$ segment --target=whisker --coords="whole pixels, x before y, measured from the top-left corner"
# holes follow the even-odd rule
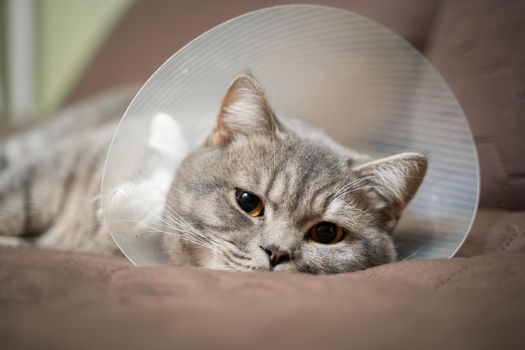
[[[213,245],[219,244],[215,240],[211,240],[209,236],[207,236],[200,231],[196,229],[178,215],[175,212],[167,214],[165,209],[164,212],[172,222],[167,221],[162,217],[160,217],[154,213],[151,209],[146,207],[142,202],[139,202],[140,206],[159,223],[162,223],[177,232],[177,236],[187,241],[198,242],[214,250]],[[132,179],[139,181],[143,180],[142,176],[134,169],[132,169]],[[145,198],[139,194],[141,193],[136,193],[139,198],[143,200]],[[151,228],[154,230],[161,231],[155,228]],[[171,235],[176,235],[172,232],[170,232]]]
[[[108,220],[107,222],[119,223],[122,222],[132,222],[137,224],[137,226],[144,226],[140,228],[135,228],[138,234],[149,233],[161,233],[179,237],[196,244],[205,245],[205,247],[212,249],[217,249],[214,247],[209,245],[208,242],[200,240],[196,237],[186,235],[183,231],[177,230],[177,233],[165,230],[164,226],[160,224],[154,224],[158,226],[157,227],[135,220]],[[149,229],[152,231],[144,231],[144,229]]]

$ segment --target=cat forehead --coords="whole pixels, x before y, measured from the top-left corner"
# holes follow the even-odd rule
[[[283,138],[274,138],[274,139],[263,137],[242,141],[230,148],[227,155],[229,159],[241,161],[241,165],[251,164],[255,164],[260,168],[283,170],[283,168],[301,173],[308,171],[314,171],[322,168],[328,171],[337,170],[342,171],[346,170],[351,160],[320,142],[306,138],[302,138],[293,136],[288,136]]]
[[[260,145],[264,149],[258,154],[253,154],[238,158],[236,169],[231,169],[231,180],[236,187],[255,192],[266,199],[290,207],[302,206],[321,207],[326,206],[327,196],[335,192],[351,180],[352,173],[344,158],[333,154],[317,146],[306,143],[294,142],[286,144],[276,145],[272,151],[266,144]]]

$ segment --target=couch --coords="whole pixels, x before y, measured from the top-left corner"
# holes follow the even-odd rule
[[[397,31],[420,49],[442,74],[456,94],[468,118],[477,145],[481,172],[481,206],[470,234],[459,252],[451,259],[406,261],[381,266],[358,272],[327,276],[296,275],[273,273],[235,273],[171,267],[135,267],[123,258],[30,249],[0,249],[0,344],[3,349],[185,349],[286,349],[523,349],[525,343],[525,136],[525,0],[404,1],[389,2],[394,11],[386,11],[386,2],[375,1],[331,2],[364,13]],[[94,59],[83,80],[70,98],[74,101],[100,89],[127,82],[128,76],[115,74],[108,80],[101,82],[91,77],[102,76],[107,64],[122,54],[110,43],[126,41],[126,28],[141,11],[163,11],[168,2],[159,1],[147,7],[146,2],[138,2]],[[157,25],[163,32],[173,27]],[[140,73],[147,77],[147,68]]]

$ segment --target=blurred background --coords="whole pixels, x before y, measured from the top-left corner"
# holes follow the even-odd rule
[[[78,82],[89,62],[105,39],[133,3],[129,0],[94,1],[78,0],[1,0],[0,5],[2,20],[1,90],[2,114],[10,117],[9,123],[22,124],[35,115],[47,115],[62,105]]]
[[[4,126],[22,126],[37,118],[45,117],[64,105],[86,96],[113,86],[144,81],[163,62],[181,47],[203,32],[237,15],[260,8],[289,3],[317,3],[349,9],[371,18],[398,32],[420,49],[431,22],[436,1],[409,0],[393,1],[376,0],[336,1],[228,0],[224,1],[200,0],[0,0],[1,31],[0,48],[0,109]]]
[[[0,135],[45,118],[63,107],[118,86],[143,83],[163,62],[184,45],[205,31],[235,16],[263,7],[295,3],[310,3],[328,5],[350,10],[374,20],[402,36],[431,61],[454,91],[469,121],[479,154],[482,180],[481,206],[517,209],[525,207],[525,71],[525,0],[328,0],[323,1],[237,0],[0,0]]]

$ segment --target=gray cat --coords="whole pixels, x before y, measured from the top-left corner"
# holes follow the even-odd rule
[[[169,190],[159,231],[167,233],[163,242],[169,261],[175,265],[189,265],[237,271],[282,271],[321,274],[353,271],[394,261],[396,254],[391,234],[403,210],[418,189],[426,172],[427,158],[418,153],[404,153],[377,160],[353,152],[337,144],[322,133],[297,122],[280,120],[275,116],[258,81],[250,75],[240,75],[231,84],[223,100],[214,129],[203,145],[189,154],[180,165]],[[3,143],[0,155],[4,165],[0,179],[0,243],[15,245],[28,244],[59,249],[115,254],[118,250],[98,215],[98,203],[95,199],[98,192],[104,155],[114,124],[89,129],[89,133],[50,146],[44,157],[30,157],[21,162],[17,156],[15,144],[31,149],[21,138],[31,141],[27,135],[15,136]]]

